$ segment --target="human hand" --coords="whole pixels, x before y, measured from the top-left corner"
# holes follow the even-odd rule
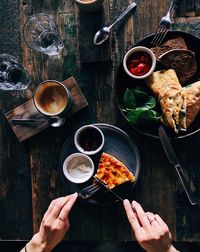
[[[65,197],[61,197],[56,199],[51,202],[48,209],[44,215],[40,227],[39,232],[33,236],[31,240],[26,246],[28,252],[34,251],[35,252],[48,252],[52,250],[63,238],[65,234],[68,230],[70,226],[69,219],[69,215],[70,211],[76,200],[78,195],[76,193]]]
[[[126,199],[125,201],[124,199],[124,205],[128,219],[131,225],[135,235],[137,241],[139,242],[140,246],[148,252],[173,252],[177,251],[172,245],[172,238],[171,234],[167,225],[161,218],[159,215],[148,212],[146,214],[140,204],[134,201],[132,202],[132,206],[131,206],[130,202]],[[135,209],[135,213],[132,208],[132,207]]]

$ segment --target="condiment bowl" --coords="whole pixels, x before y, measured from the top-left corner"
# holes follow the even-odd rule
[[[156,58],[154,54],[149,48],[141,46],[136,46],[138,47],[134,47],[128,51],[127,52],[124,57],[123,62],[123,66],[125,71],[131,78],[138,79],[144,79],[151,75],[155,69],[156,65]]]
[[[63,172],[65,177],[70,181],[78,184],[83,183],[89,180],[92,176],[94,172],[94,164],[91,158],[88,156],[82,153],[74,153],[72,154],[66,158],[63,164]]]
[[[88,155],[92,155],[96,154],[103,148],[105,139],[104,140],[104,135],[102,131],[97,127],[93,125],[87,125],[83,126],[77,130],[74,136],[74,142],[76,147],[80,152],[85,154]]]
[[[101,7],[104,0],[75,0],[75,2],[81,11],[88,12],[94,12],[96,11]]]

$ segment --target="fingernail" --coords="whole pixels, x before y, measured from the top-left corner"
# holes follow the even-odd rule
[[[132,204],[135,205],[138,203],[136,201],[132,201]]]
[[[78,193],[76,191],[73,195],[73,197],[77,197],[78,195]]]

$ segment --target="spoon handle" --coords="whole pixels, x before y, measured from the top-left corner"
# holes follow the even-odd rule
[[[110,29],[118,22],[125,16],[134,8],[138,5],[134,2],[133,3],[129,5],[125,11],[118,17],[114,23],[109,26],[109,30]]]
[[[24,123],[22,124],[27,123],[28,124],[36,122],[48,122],[48,120],[42,119],[13,119],[12,118],[11,123],[16,124],[17,124]]]

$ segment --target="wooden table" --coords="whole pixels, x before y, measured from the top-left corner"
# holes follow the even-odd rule
[[[113,32],[109,42],[100,49],[92,45],[92,30],[97,29],[104,23],[109,25],[131,1],[117,0],[104,0],[104,7],[96,14],[87,14],[80,12],[72,0],[50,1],[40,1],[22,0],[18,1],[2,0],[0,4],[0,53],[9,53],[19,57],[30,73],[32,81],[31,85],[26,91],[0,92],[0,190],[0,240],[23,240],[30,239],[33,233],[37,232],[43,215],[52,199],[67,193],[58,168],[59,154],[62,145],[67,137],[75,130],[84,124],[98,122],[113,124],[128,132],[138,147],[141,155],[141,174],[133,195],[133,198],[140,202],[146,211],[151,211],[159,214],[168,224],[172,233],[174,241],[200,242],[200,216],[198,208],[190,206],[185,195],[178,182],[176,174],[167,159],[160,142],[154,139],[142,136],[129,127],[120,115],[115,103],[114,90],[114,80],[117,68],[128,48],[145,36],[152,33],[156,30],[160,19],[167,11],[170,0],[148,0],[138,1],[137,11],[123,24]],[[79,113],[70,118],[67,124],[58,129],[50,128],[22,143],[17,140],[3,114],[30,99],[35,88],[42,80],[51,79],[61,81],[73,75],[89,103],[89,107],[83,113]],[[110,207],[103,206],[99,207],[77,204],[71,215],[71,229],[65,240],[76,241],[131,241],[133,237],[123,209],[121,205]],[[21,36],[23,24],[29,16],[39,12],[51,13],[55,16],[65,43],[65,49],[61,57],[53,60],[46,56],[27,48]],[[190,137],[173,143],[179,159],[199,192],[200,179],[200,164],[199,149],[200,133]],[[190,32],[200,37],[199,23],[200,5],[200,0],[185,0],[180,2],[178,7],[173,15],[173,28]]]

